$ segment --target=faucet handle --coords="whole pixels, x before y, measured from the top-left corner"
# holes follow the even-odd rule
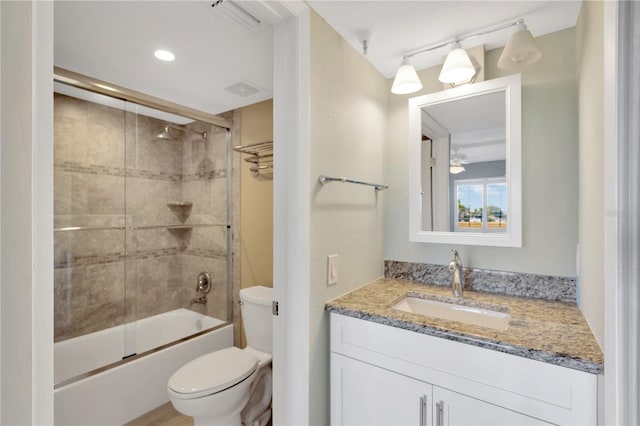
[[[461,268],[462,266],[462,262],[458,252],[457,249],[453,249],[451,250],[454,256],[452,262],[453,263],[459,265]]]
[[[457,250],[458,249],[452,249],[452,252],[454,256],[454,260],[458,260],[459,262],[460,258],[459,254]]]

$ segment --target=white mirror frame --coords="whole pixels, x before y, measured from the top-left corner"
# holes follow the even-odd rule
[[[521,77],[519,73],[500,78],[450,89],[409,99],[409,225],[410,241],[415,242],[491,246],[522,247],[522,213],[521,143]],[[506,173],[509,220],[506,233],[436,232],[422,230],[422,194],[420,174],[421,126],[421,107],[499,91],[505,92],[506,112]]]

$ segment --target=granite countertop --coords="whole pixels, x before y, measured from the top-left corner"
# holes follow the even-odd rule
[[[328,302],[325,307],[328,311],[433,336],[447,339],[595,374],[602,374],[604,358],[601,350],[578,307],[572,303],[486,293],[465,290],[463,303],[470,306],[492,305],[495,310],[509,311],[511,316],[508,329],[504,331],[400,311],[391,308],[409,293],[427,294],[429,298],[453,298],[449,287],[419,283],[398,279],[382,278],[378,280]]]

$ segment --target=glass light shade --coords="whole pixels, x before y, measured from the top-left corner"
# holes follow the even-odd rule
[[[172,52],[165,50],[155,50],[154,55],[157,59],[170,62],[175,60],[175,56]]]
[[[463,172],[467,170],[462,166],[460,165],[453,165],[451,166],[450,167],[450,174],[458,174]]]
[[[401,65],[396,74],[391,90],[392,93],[397,94],[407,94],[419,91],[423,86],[414,68],[409,62],[408,58],[403,58]]]
[[[439,81],[450,84],[465,82],[469,81],[477,73],[466,51],[456,42],[446,58],[439,76]]]
[[[522,65],[528,65],[537,62],[541,57],[541,53],[537,48],[531,33],[524,24],[518,24],[516,32],[511,36],[500,57],[497,64],[499,68],[508,70],[517,68]]]

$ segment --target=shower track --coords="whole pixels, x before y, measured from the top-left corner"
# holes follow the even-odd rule
[[[133,230],[156,229],[187,229],[205,227],[229,227],[230,223],[220,223],[218,224],[186,224],[164,225],[154,225],[132,226],[128,227],[122,226],[103,226],[105,227],[96,226],[98,227],[88,226],[68,227],[54,228],[54,232],[73,231],[96,230],[123,230],[128,229]]]

